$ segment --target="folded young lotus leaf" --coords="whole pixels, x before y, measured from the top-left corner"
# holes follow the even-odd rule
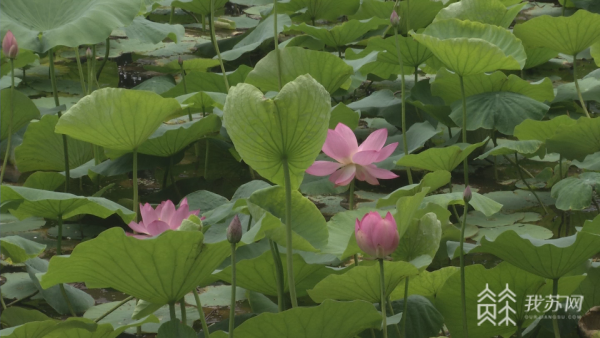
[[[7,236],[0,238],[1,243],[0,248],[5,260],[13,264],[23,263],[24,262],[31,258],[39,256],[45,249],[46,245],[35,242],[19,236]]]
[[[406,231],[401,238],[397,249],[393,252],[392,257],[395,260],[399,260],[409,262],[419,257],[426,255],[430,257],[434,257],[439,248],[442,234],[441,224],[434,213],[428,213],[419,219],[412,221]],[[424,266],[419,270],[425,270],[426,266]]]
[[[472,0],[465,0],[448,5],[438,13],[434,21],[452,18],[456,18],[462,20],[466,20],[475,21],[487,24],[496,25],[504,28],[508,28],[516,17],[526,4],[524,3],[508,8],[499,0],[490,0],[486,1]]]
[[[14,90],[15,99],[14,100],[14,109],[12,121],[12,134],[16,133],[18,131],[33,119],[40,119],[40,111],[29,97],[18,90]],[[9,137],[8,133],[11,110],[11,88],[5,88],[0,93],[0,119],[1,117],[0,126],[0,141]]]
[[[215,269],[230,253],[230,245],[226,241],[213,244],[203,244],[203,233],[194,231],[167,231],[156,237],[143,240],[128,236],[119,228],[112,228],[105,231],[95,238],[77,245],[69,257],[53,256],[48,271],[41,279],[42,287],[47,288],[60,283],[85,282],[89,288],[103,288],[110,287],[140,299],[156,304],[166,304],[178,301],[194,288],[204,283]]]

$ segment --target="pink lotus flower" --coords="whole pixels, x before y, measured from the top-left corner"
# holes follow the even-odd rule
[[[392,179],[399,176],[388,170],[377,168],[373,163],[381,162],[390,156],[399,144],[396,142],[384,147],[388,135],[386,129],[380,129],[370,134],[366,140],[359,146],[356,137],[351,129],[340,122],[334,130],[328,130],[328,135],[322,150],[327,155],[340,163],[325,161],[315,161],[305,172],[317,176],[324,176],[331,175],[328,179],[337,186],[343,186],[347,185],[356,177],[358,180],[365,181],[373,185],[379,185],[378,179]]]
[[[10,30],[8,30],[2,41],[2,49],[5,56],[11,59],[15,59],[17,57],[19,50],[18,45],[16,39],[13,34]]]
[[[131,229],[142,235],[135,235],[135,237],[142,238],[156,236],[167,230],[177,230],[181,225],[183,221],[191,215],[199,215],[200,210],[189,211],[189,207],[186,197],[181,201],[179,209],[177,209],[171,200],[164,201],[154,209],[150,204],[140,205],[140,210],[142,221],[138,223],[133,221],[128,225]]]
[[[378,259],[382,259],[394,252],[399,243],[399,235],[396,223],[390,212],[386,214],[385,218],[381,217],[378,212],[373,211],[366,214],[362,220],[356,219],[355,230],[355,235],[358,246],[367,254]]]

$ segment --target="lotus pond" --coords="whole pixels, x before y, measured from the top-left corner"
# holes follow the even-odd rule
[[[600,100],[600,0],[525,1],[513,0],[5,0],[0,3],[1,64],[0,283],[2,312],[0,336],[16,338],[73,337],[243,338],[268,337],[312,338],[437,337],[600,337]]]

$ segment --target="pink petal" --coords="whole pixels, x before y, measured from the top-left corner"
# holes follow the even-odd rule
[[[384,145],[387,139],[388,131],[384,128],[377,130],[369,135],[365,141],[358,147],[358,151],[373,150],[380,151]]]
[[[371,175],[376,178],[381,179],[393,179],[399,177],[399,176],[388,170],[379,168],[372,164],[371,165],[363,166],[364,169]]]
[[[333,173],[342,166],[340,163],[327,161],[315,161],[306,171],[308,174],[316,176],[327,176]]]
[[[367,171],[366,166],[357,166],[356,174],[356,178],[361,181],[365,181],[372,185],[379,185],[379,183],[376,177],[372,175]]]
[[[175,206],[171,200],[167,200],[164,204],[161,211],[159,218],[159,220],[163,221],[164,222],[169,223],[171,220],[176,211],[176,210]]]
[[[352,154],[353,153],[357,151],[358,151],[358,142],[354,133],[353,130],[346,125],[340,122],[336,127],[335,130],[338,134],[342,136],[350,146]]]
[[[388,158],[394,151],[397,147],[398,146],[398,142],[396,142],[382,148],[379,152],[379,154],[377,158],[372,162],[375,163],[380,162]]]
[[[147,224],[148,224],[158,219],[159,216],[149,203],[147,203],[143,205],[140,204],[140,213],[143,221]]]
[[[352,162],[357,164],[360,165],[367,165],[372,163],[378,158],[379,154],[379,152],[375,150],[368,150],[366,151],[360,151],[354,154],[352,158]]]
[[[326,154],[337,161],[345,164],[350,163],[350,160],[353,154],[356,150],[353,146],[352,142],[356,142],[356,139],[350,140],[346,139],[334,130],[328,130],[328,135],[322,150]]]
[[[156,236],[162,233],[167,230],[171,230],[170,229],[169,225],[165,222],[158,220],[147,225],[147,233],[152,236]]]
[[[133,221],[128,224],[128,226],[134,231],[140,233],[148,233],[147,229],[143,221],[138,223],[137,223]]]
[[[329,180],[335,184],[337,186],[344,186],[349,184],[355,176],[356,169],[355,165],[347,165],[332,174],[329,178]]]

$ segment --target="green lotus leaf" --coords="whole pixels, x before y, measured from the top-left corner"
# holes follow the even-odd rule
[[[25,0],[21,1],[5,1],[0,6],[0,12],[3,18],[0,28],[0,35],[4,36],[9,29],[13,32],[19,43],[19,47],[31,50],[39,53],[43,53],[56,46],[75,47],[86,44],[92,45],[104,41],[111,33],[113,29],[129,25],[138,13],[140,7],[138,2],[126,0],[70,0],[66,2],[62,0]]]
[[[173,319],[161,325],[159,329],[156,338],[169,338],[173,337],[182,338],[196,338],[197,335],[193,328],[184,324],[178,319]]]
[[[502,208],[502,204],[495,201],[490,198],[475,192],[472,193],[472,200],[468,203],[471,207],[487,216],[493,215],[499,212]],[[452,193],[440,194],[428,196],[424,198],[424,203],[434,203],[446,208],[450,205],[464,205],[463,194],[462,192],[454,192]]]
[[[581,310],[581,314],[585,314],[588,310],[600,303],[600,267],[588,269],[587,273],[587,277],[583,280],[579,286],[577,293],[584,296],[583,305]]]
[[[130,25],[123,28],[128,38],[128,39],[140,41],[140,43],[157,44],[161,42],[166,38],[168,38],[177,43],[179,41],[185,36],[185,28],[181,25],[173,25],[165,23],[160,23],[151,21],[141,16],[137,16]]]
[[[313,163],[325,141],[330,113],[330,97],[326,90],[309,75],[303,75],[285,85],[274,99],[265,99],[261,91],[252,85],[240,84],[231,88],[224,109],[224,123],[239,155],[247,163],[262,176],[279,185],[284,186],[284,160],[288,162],[291,181],[291,189],[296,190],[301,184],[305,170]]]
[[[414,106],[424,111],[429,115],[441,122],[446,126],[451,127],[457,127],[453,120],[449,116],[451,109],[439,96],[432,95],[431,90],[431,85],[429,79],[418,81],[411,91],[411,95],[408,102]]]
[[[584,101],[593,101],[600,102],[600,70],[596,69],[588,74],[578,81],[581,94]],[[575,83],[568,83],[558,86],[556,97],[553,102],[561,102],[566,101],[579,100],[579,95],[576,88]]]
[[[12,121],[12,131],[13,135],[33,119],[40,119],[40,114],[39,110],[28,96],[17,90],[15,90],[14,111]],[[5,88],[0,93],[0,119],[1,117],[0,126],[0,141],[9,137],[8,133],[11,110],[11,88]]]
[[[223,60],[230,61],[236,60],[245,53],[255,50],[266,40],[272,40],[274,36],[274,32],[273,28],[274,24],[272,15],[265,19],[251,32],[234,45],[232,49],[220,53]],[[292,23],[290,17],[284,14],[277,14],[277,30],[278,34],[282,32],[285,26],[290,26]]]
[[[389,19],[375,18],[371,18],[371,19],[359,21],[360,20],[349,20],[340,25],[337,25],[331,28],[310,26],[305,23],[298,25],[293,25],[285,29],[289,31],[300,31],[324,42],[328,46],[340,49],[339,48],[353,42],[368,32],[372,30],[376,29],[382,25],[389,25]]]
[[[134,219],[135,215],[133,212],[106,198],[77,196],[72,194],[55,192],[48,191],[15,186],[1,185],[1,202],[10,201],[20,202],[14,209],[10,209],[11,213],[21,220],[32,216],[36,216],[56,220],[60,216],[65,219],[75,216],[85,214],[89,214],[102,218],[106,218],[114,214],[119,215],[126,224]]]
[[[403,63],[405,67],[417,67],[433,56],[433,53],[427,48],[411,37],[398,36],[398,42]],[[382,39],[381,37],[376,37],[368,40],[369,46],[373,46],[375,49],[385,51],[378,55],[377,60],[383,62],[397,65],[399,64],[398,55],[396,44],[396,37],[390,37],[386,39]]]
[[[316,251],[327,244],[328,234],[325,220],[316,206],[299,192],[294,190],[292,193],[292,224],[293,248],[306,251]],[[286,246],[286,227],[284,223],[286,210],[285,205],[285,189],[279,185],[254,192],[247,200],[249,210],[254,219],[257,223],[274,223],[278,225],[275,229],[268,232],[266,236],[281,245]]]
[[[277,296],[276,270],[271,251],[266,251],[256,258],[248,259],[239,261],[236,265],[236,282],[239,287],[264,294],[270,296]],[[321,280],[336,271],[320,264],[309,264],[298,254],[293,254],[294,277],[296,285],[296,289],[300,297],[306,295],[306,290],[312,288]],[[215,275],[215,277],[229,283],[231,282],[231,265]],[[287,271],[287,265],[286,254],[280,253],[284,271]],[[284,292],[288,292],[287,274],[284,274]]]
[[[412,154],[402,157],[397,163],[398,166],[402,166],[414,168],[418,168],[430,171],[444,170],[450,172],[460,164],[467,157],[475,150],[487,143],[487,139],[479,143],[473,144],[464,144],[460,143],[448,147],[440,148],[430,148],[418,154]]]
[[[458,267],[449,266],[430,272],[426,270],[421,272],[416,276],[410,278],[408,292],[409,295],[420,295],[425,297],[431,301],[434,302],[440,290],[443,286],[448,278],[459,271]],[[403,280],[390,295],[390,299],[394,300],[399,299],[403,299],[405,288],[405,280]]]
[[[183,81],[179,82],[176,86],[161,94],[164,97],[176,97],[195,92],[208,92],[227,93],[229,89],[225,88],[222,74],[209,72],[194,71],[190,71],[186,76],[187,91],[185,90]],[[227,74],[228,82],[230,86],[234,86],[239,83],[243,83],[252,68],[241,64],[234,72]]]
[[[132,151],[142,145],[146,140],[161,124],[166,118],[172,115],[182,107],[175,99],[167,99],[151,92],[122,89],[105,88],[96,91],[82,99],[65,113],[58,122],[55,129],[57,133],[66,134],[74,138],[89,142],[110,149]]]
[[[555,152],[561,154],[565,158],[570,160],[575,159],[583,161],[586,156],[600,151],[600,139],[596,136],[600,135],[600,119],[580,118],[575,124],[562,128],[553,136],[546,140],[548,152]]]
[[[467,316],[467,321],[469,336],[480,337],[487,337],[500,335],[510,337],[518,327],[514,325],[492,325],[489,321],[478,325],[481,320],[477,318],[477,304],[486,304],[487,298],[482,303],[478,303],[478,296],[487,286],[496,296],[504,291],[508,285],[509,289],[515,294],[514,298],[517,302],[509,302],[510,306],[516,313],[510,313],[510,319],[516,323],[521,328],[525,328],[534,321],[534,316],[526,316],[527,295],[539,294],[540,289],[547,283],[544,279],[522,270],[504,262],[491,269],[487,269],[482,265],[472,265],[465,268]],[[436,307],[444,316],[446,325],[453,337],[464,337],[462,322],[462,312],[456,309],[461,302],[460,274],[456,273],[449,277],[439,292],[435,302]],[[499,305],[498,311],[505,305]],[[503,314],[498,320],[504,319]]]
[[[377,207],[382,208],[388,206],[395,205],[396,203],[401,197],[414,195],[419,192],[425,187],[429,187],[429,191],[434,191],[441,187],[450,183],[451,177],[450,172],[443,170],[440,170],[427,173],[419,183],[405,186],[398,189],[384,197],[380,198],[377,202]]]
[[[278,7],[278,11],[293,12],[300,12],[293,17],[295,21],[307,22],[312,21],[314,27],[314,21],[323,19],[329,21],[336,21],[340,16],[353,14],[357,12],[360,4],[360,0],[349,0],[341,2],[334,0],[322,0],[317,2],[310,0],[292,0],[286,3],[281,3]]]
[[[185,104],[191,106],[187,108],[194,112],[202,112],[203,114],[213,112],[214,108],[218,108],[222,110],[226,100],[227,94],[223,93],[211,92],[199,92],[195,93],[192,93],[185,95],[180,96],[176,98],[181,104]],[[183,114],[187,111],[182,111]]]
[[[329,234],[328,242],[327,246],[322,249],[320,253],[332,254],[339,258],[338,259],[343,260],[361,251],[356,242],[355,235],[355,223],[356,219],[360,219],[369,212],[374,211],[379,212],[382,217],[385,217],[385,212],[372,208],[363,207],[358,209],[339,212],[334,215],[327,223],[327,227]]]
[[[360,112],[355,111],[349,108],[343,103],[340,103],[331,109],[331,116],[329,122],[329,129],[334,129],[339,123],[343,123],[353,130],[357,128],[360,118]]]
[[[524,3],[514,6],[509,9],[499,0],[482,1],[474,0],[464,0],[449,5],[440,11],[435,18],[434,22],[440,20],[455,18],[462,20],[468,20],[499,26],[507,29],[512,23],[515,18],[526,4]]]
[[[521,70],[525,64],[526,56],[522,43],[507,30],[501,27],[468,21],[461,21],[457,19],[447,19],[434,22],[421,33],[410,33],[416,40],[426,46],[446,67],[460,75],[464,76],[495,71],[500,69],[511,70]]]
[[[393,260],[400,260],[410,262],[422,256],[434,257],[439,247],[442,234],[441,224],[434,213],[428,213],[417,220],[413,220],[400,240],[399,245],[392,255]],[[425,269],[425,266],[420,269]]]
[[[434,19],[441,9],[444,8],[444,4],[440,1],[424,0],[414,0],[410,1],[402,1],[398,3],[398,14],[400,18],[399,29],[399,33],[406,36],[412,30],[417,31],[418,29],[427,27]],[[405,18],[410,18],[408,28]]]
[[[466,100],[467,118],[467,131],[476,130],[481,128],[491,130],[495,129],[506,135],[512,135],[515,127],[526,119],[541,120],[551,107],[524,95],[510,92],[489,92],[468,97]],[[452,104],[452,112],[450,116],[457,125],[462,125],[463,121],[463,115],[462,102],[458,101]]]
[[[209,16],[211,12],[210,9],[211,0],[179,0],[171,2],[171,6],[184,9],[193,13],[198,13],[204,16]],[[215,11],[222,9],[226,4],[228,0],[214,0]]]
[[[600,223],[587,221],[584,225],[583,229],[574,235],[557,239],[542,240],[529,237],[525,235],[521,236],[514,232],[510,231],[502,233],[495,240],[481,239],[481,246],[470,251],[490,253],[507,262],[530,273],[549,279],[559,279],[600,251]]]
[[[551,196],[556,199],[556,207],[561,210],[581,210],[590,206],[592,202],[592,195],[597,186],[600,186],[600,173],[592,172],[586,172],[576,177],[568,177],[561,180],[552,187]]]
[[[537,225],[533,224],[513,224],[508,226],[498,227],[492,227],[479,229],[475,235],[470,237],[474,241],[479,241],[484,237],[490,240],[494,240],[501,234],[508,231],[513,231],[519,235],[528,235],[532,238],[543,240],[552,238],[555,235],[552,231],[542,226]]]
[[[595,61],[596,65],[600,67],[600,42],[598,42],[592,45],[590,50],[591,54]]]
[[[214,270],[230,253],[230,245],[226,242],[211,244],[202,244],[203,236],[202,232],[186,231],[167,231],[155,238],[142,240],[127,236],[121,228],[112,228],[105,231],[95,238],[77,245],[69,257],[53,256],[48,271],[42,278],[41,283],[42,287],[47,288],[60,283],[85,282],[89,288],[101,288],[110,287],[143,300],[156,304],[165,304],[178,301],[194,288],[208,279]],[[147,264],[150,260],[154,264]]]
[[[66,178],[63,174],[54,172],[44,172],[38,171],[30,175],[24,183],[22,187],[52,191],[54,191],[59,187],[64,185]]]
[[[13,327],[28,323],[28,322],[39,321],[51,320],[51,318],[41,312],[37,310],[11,306],[2,312],[2,322],[9,327]],[[31,293],[27,294],[23,295],[28,297]],[[26,279],[29,279],[28,275]]]
[[[359,53],[355,53],[353,49],[350,48],[346,49],[344,62],[353,68],[355,73],[359,72],[364,76],[372,74],[381,79],[386,79],[395,78],[394,75],[401,74],[403,70],[405,75],[414,72],[414,68],[408,67],[400,68],[397,59],[393,62],[388,54],[379,61],[379,48],[375,48],[372,44]],[[377,37],[372,39],[378,39]]]
[[[280,50],[281,63],[281,76],[283,85],[295,80],[299,75],[309,74],[330,93],[332,93],[345,84],[353,73],[353,69],[336,56],[326,52],[308,50],[300,47],[289,47]],[[274,50],[259,61],[256,65],[255,69],[249,73],[246,82],[259,88],[264,92],[271,91],[279,91],[277,67],[272,66],[276,64],[276,55]]]
[[[15,59],[13,60],[15,69],[23,68],[30,64],[31,64],[39,60],[39,56],[31,51],[25,49],[19,48],[19,53]],[[11,71],[10,59],[5,56],[3,52],[0,52],[0,76],[4,77],[5,75],[9,75]],[[16,83],[18,78],[15,78]]]
[[[519,141],[511,140],[504,140],[495,147],[483,154],[478,157],[478,159],[484,159],[489,156],[493,156],[510,155],[519,154],[523,155],[527,157],[540,156],[542,159],[545,155],[545,148],[542,148],[544,142],[536,140]]]
[[[27,272],[17,272],[13,273],[3,273],[1,277],[5,278],[5,282],[2,286],[2,296],[6,299],[14,300],[23,298],[32,294],[37,291],[36,287]],[[22,308],[16,307],[10,307],[17,310]],[[7,315],[12,314],[12,312],[8,311],[6,313]],[[3,317],[2,319],[3,323],[5,321]],[[11,324],[7,320],[7,324]],[[1,245],[5,245],[2,242]],[[22,324],[24,322],[18,322]],[[16,326],[15,324],[10,326]],[[26,317],[20,317],[23,318],[28,318]]]
[[[378,0],[363,0],[360,5],[360,7],[357,12],[351,15],[348,15],[348,18],[351,19],[363,20],[372,18],[376,17],[390,20],[389,19],[391,13],[394,7],[394,3],[387,2],[383,2]]]
[[[444,319],[441,313],[435,307],[431,301],[424,297],[417,295],[412,295],[407,298],[406,327],[406,337],[416,337],[425,338],[434,337],[440,332],[444,325]],[[404,332],[404,323],[401,318],[404,316],[404,299],[391,302],[392,311],[399,316],[397,326],[401,332]],[[397,336],[391,332],[397,333],[394,322],[388,319],[388,332],[391,337]],[[380,334],[375,337],[383,337]],[[369,336],[362,333],[365,337]]]
[[[552,82],[548,77],[540,81],[532,83],[512,74],[507,77],[503,72],[498,71],[490,74],[477,74],[464,77],[465,95],[467,97],[490,92],[509,92],[521,94],[540,102],[551,102],[554,98],[554,90]],[[435,80],[431,84],[431,91],[432,95],[440,97],[449,105],[462,99],[459,76],[443,68],[438,71]]]
[[[530,69],[547,62],[551,59],[558,56],[558,52],[554,50],[548,48],[542,47],[530,47],[527,45],[525,45],[525,50],[527,57],[526,63],[523,69]]]
[[[183,60],[183,67],[186,72],[195,71],[205,72],[209,69],[219,65],[220,64],[218,60],[212,59],[195,58],[191,59]],[[152,65],[144,66],[144,69],[157,72],[171,74],[176,74],[181,73],[181,68],[177,59],[164,64]]]
[[[363,300],[372,303],[380,302],[381,297],[379,264],[375,264],[368,266],[356,266],[339,275],[331,275],[323,279],[312,289],[307,292],[313,300],[318,303],[322,303],[328,299],[341,300]],[[392,292],[401,281],[407,277],[413,276],[418,274],[418,269],[414,267],[411,263],[399,261],[395,262],[385,261],[384,266],[385,288],[387,297]]]
[[[575,55],[588,48],[600,39],[600,15],[591,13],[584,10],[579,10],[571,16],[552,17],[547,15],[540,16],[527,21],[514,27],[514,34],[527,45],[533,47],[545,47],[569,55]]]
[[[557,133],[566,128],[576,124],[576,120],[573,119],[566,115],[561,115],[547,121],[539,121],[527,119],[517,126],[515,127],[514,136],[521,140],[536,140],[544,142],[548,139],[556,135]]]
[[[45,250],[46,246],[19,236],[8,236],[0,238],[1,243],[0,248],[5,260],[13,264],[23,263],[24,262],[31,258],[39,256]]]

